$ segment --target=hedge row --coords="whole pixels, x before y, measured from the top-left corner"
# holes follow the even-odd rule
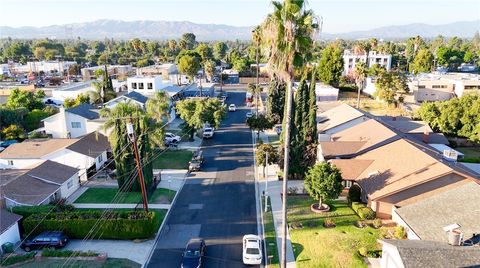
[[[8,256],[3,259],[0,259],[0,266],[8,266],[22,262],[29,260],[34,258],[36,253],[34,252],[30,252],[30,253],[19,255],[13,255],[13,254]]]
[[[103,211],[84,211],[80,212],[42,213],[32,215],[26,218],[23,223],[26,233],[33,232],[34,235],[42,232],[55,230],[65,232],[68,237],[73,238],[82,239],[88,235],[93,239],[133,239],[150,238],[156,233],[157,225],[156,226],[157,216],[155,212],[113,211],[102,215]],[[96,225],[94,232],[89,235],[89,231]],[[101,219],[98,224],[96,222]]]
[[[361,219],[365,219],[370,220],[375,219],[376,215],[376,213],[370,208],[365,206],[365,204],[360,203],[356,202],[352,202],[351,205],[352,210],[354,210],[358,215]]]
[[[99,256],[99,253],[91,251],[86,251],[88,252],[82,251],[63,250],[49,249],[44,249],[41,254],[44,257],[69,257],[73,256],[78,257],[95,257]]]
[[[51,205],[29,206],[16,206],[11,208],[11,211],[16,214],[23,216],[25,218],[34,214],[42,213],[59,212],[73,211],[74,207],[70,205],[62,205],[58,204],[60,205]]]

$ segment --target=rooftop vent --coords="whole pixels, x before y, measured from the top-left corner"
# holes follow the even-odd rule
[[[458,152],[454,150],[450,150],[448,149],[443,151],[443,158],[447,160],[447,161],[451,161],[453,162],[457,161],[458,157]]]
[[[369,177],[375,176],[380,174],[381,173],[377,170],[369,173],[368,174]]]

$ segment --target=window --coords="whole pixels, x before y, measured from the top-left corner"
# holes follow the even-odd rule
[[[73,187],[73,181],[71,178],[67,183],[67,188],[69,189]]]
[[[138,86],[139,84],[139,89],[144,89],[144,83],[139,83]]]
[[[137,83],[131,83],[132,90],[133,89],[137,89]]]
[[[420,89],[424,89],[427,87],[424,85],[419,85],[418,88]]]
[[[98,163],[100,163],[104,160],[103,159],[102,155],[99,155],[98,159]]]
[[[463,88],[466,90],[476,89],[480,89],[480,86],[472,85],[467,85]]]
[[[14,164],[13,165],[13,160],[8,160],[8,165],[13,166]]]
[[[353,185],[352,181],[348,180],[344,180],[343,182],[342,180],[342,184],[343,184],[345,188],[349,188]]]
[[[153,89],[153,83],[147,83],[147,89]]]
[[[436,89],[437,88],[447,88],[447,85],[433,85],[432,88]]]
[[[81,123],[79,122],[71,122],[72,129],[73,128],[81,128]]]

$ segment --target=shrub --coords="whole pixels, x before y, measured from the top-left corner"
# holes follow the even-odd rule
[[[381,229],[380,230],[379,237],[382,239],[389,239],[391,238],[389,233],[388,230],[388,229],[383,228]]]
[[[357,213],[361,219],[365,219],[370,220],[375,219],[376,215],[376,214],[371,208],[367,207],[362,207],[358,209]]]
[[[12,254],[5,258],[1,261],[1,266],[9,266],[18,263],[23,262],[28,260],[33,259],[36,253],[34,252],[30,252],[30,253],[19,255],[14,255]]]
[[[352,210],[354,210],[358,215],[358,211],[360,208],[364,208],[365,206],[364,204],[357,202],[352,202],[351,206]]]
[[[359,186],[355,184],[351,186],[348,191],[348,200],[351,202],[359,202],[361,201],[360,196],[361,198],[361,190]]]
[[[150,238],[157,232],[157,214],[154,212],[114,211],[102,216],[103,211],[83,211],[81,212],[66,212],[49,214],[45,213],[34,214],[26,218],[23,223],[26,234],[27,233],[33,232],[33,235],[46,231],[56,230],[63,231],[71,238],[84,238],[99,220],[94,233],[90,237],[94,239],[133,239]]]
[[[355,222],[355,226],[359,228],[364,228],[366,225],[364,221],[360,220],[359,220]]]
[[[49,249],[44,249],[41,254],[44,257],[68,257],[72,256],[79,257],[95,257],[100,255],[99,253],[91,251],[86,251],[88,252],[82,251],[63,250]]]
[[[327,218],[325,219],[323,224],[325,228],[331,228],[336,226],[335,221],[334,223],[333,219],[329,218]]]
[[[373,220],[372,224],[375,229],[377,229],[381,227],[382,226],[382,222],[381,219],[376,218],[376,219]]]
[[[368,251],[367,248],[363,247],[362,247],[358,249],[358,252],[360,256],[365,257],[368,255]]]
[[[402,226],[397,226],[395,229],[394,234],[395,238],[400,239],[405,239],[407,235],[406,232],[405,228]]]
[[[33,214],[54,212],[55,206],[51,205],[43,205],[39,206],[16,206],[11,208],[11,212],[22,216],[25,218]]]

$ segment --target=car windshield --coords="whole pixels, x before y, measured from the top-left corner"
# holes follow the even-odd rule
[[[259,249],[255,248],[247,248],[246,251],[247,254],[259,254]]]
[[[200,257],[200,251],[198,250],[186,250],[184,256],[188,258],[195,258]]]
[[[205,128],[204,132],[210,132],[213,130],[210,128]]]

